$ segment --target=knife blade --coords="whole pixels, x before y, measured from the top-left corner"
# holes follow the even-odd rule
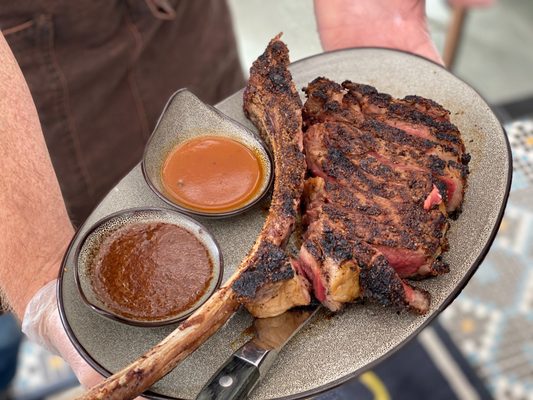
[[[290,310],[278,316],[254,320],[254,337],[233,353],[223,365],[209,380],[197,396],[195,400],[238,400],[245,399],[271,367],[278,354],[285,345],[316,313],[320,309],[320,305],[314,305]]]

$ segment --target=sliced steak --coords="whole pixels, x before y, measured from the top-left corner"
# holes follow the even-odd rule
[[[308,98],[303,110],[305,132],[304,144],[310,177],[306,182],[304,193],[305,214],[303,220],[307,227],[298,262],[312,283],[315,296],[332,310],[337,310],[346,302],[352,301],[359,296],[368,297],[399,307],[405,306],[422,313],[428,310],[430,295],[405,283],[404,278],[421,278],[447,273],[448,267],[440,257],[449,248],[445,236],[449,226],[448,215],[460,211],[468,170],[468,160],[459,131],[449,120],[449,112],[434,101],[415,96],[396,99],[369,86],[345,81],[341,85],[321,76],[304,88]]]
[[[459,130],[449,121],[449,113],[433,101],[416,96],[409,96],[401,100],[397,100],[386,94],[380,93],[373,87],[345,81],[342,85],[347,90],[350,101],[355,100],[366,119],[373,119],[381,121],[388,125],[402,130],[410,135],[436,143],[435,150],[429,154],[437,161],[438,165],[446,165],[448,169],[448,175],[441,174],[441,180],[446,186],[446,192],[440,193],[446,197],[447,211],[451,214],[460,212],[464,191],[470,156],[465,153],[465,148]]]
[[[395,142],[404,148],[404,152],[422,166],[431,170],[436,190],[445,203],[447,211],[453,218],[460,213],[470,157],[465,151],[459,132],[449,120],[449,112],[433,101],[417,96],[408,96],[401,100],[394,99],[388,94],[380,93],[372,86],[357,84],[347,81],[340,85],[325,78],[317,78],[304,89],[308,97],[303,111],[305,128],[318,122],[331,121],[347,122],[359,126],[366,131],[370,129],[389,145]]]
[[[439,255],[448,247],[444,234],[448,226],[446,218],[436,209],[426,212],[420,206],[414,206],[409,202],[397,202],[375,196],[364,190],[355,190],[333,180],[317,177],[309,179],[306,183],[306,193],[314,192],[312,200],[307,200],[305,222],[310,225],[319,216],[328,220],[331,225],[336,226],[349,237],[363,241],[384,255],[390,264],[402,278],[419,278],[438,275],[447,272],[447,266],[441,261]]]
[[[319,217],[309,225],[306,237],[301,249],[299,262],[308,277],[313,283],[313,291],[318,300],[331,310],[338,311],[343,304],[361,298],[376,301],[385,306],[393,306],[399,309],[408,309],[421,314],[427,312],[429,305],[429,294],[422,290],[414,288],[401,279],[382,254],[363,242],[346,234],[340,226],[330,223],[327,218]]]

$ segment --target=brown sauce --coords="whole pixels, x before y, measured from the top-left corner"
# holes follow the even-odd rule
[[[165,162],[162,172],[162,181],[167,192],[177,203],[186,207],[205,212],[222,212],[237,209],[247,204],[260,189],[264,173],[264,167],[257,154],[245,145],[235,140],[220,136],[201,136],[182,143],[173,150]]]
[[[186,310],[192,305],[205,293],[213,276],[212,263],[205,247],[195,236],[186,230],[173,224],[161,223],[137,223],[122,227],[104,239],[91,265],[92,284],[95,292],[109,309],[120,316],[145,321],[165,319]]]

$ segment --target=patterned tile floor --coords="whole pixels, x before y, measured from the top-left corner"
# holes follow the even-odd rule
[[[10,390],[10,397],[16,400],[32,400],[41,399],[47,396],[61,391],[79,384],[76,378],[68,365],[63,359],[48,352],[41,347],[27,340],[23,340],[19,352],[19,361],[16,375]]]
[[[495,399],[533,400],[533,120],[522,120],[505,126],[512,147],[514,166],[513,182],[511,192],[503,221],[495,241],[485,260],[462,293],[455,301],[440,317],[441,322],[472,365],[486,384]]]

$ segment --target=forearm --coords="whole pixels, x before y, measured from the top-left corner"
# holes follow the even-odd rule
[[[314,0],[317,27],[323,47],[326,51],[350,47],[383,47],[397,49],[415,53],[440,62],[440,57],[436,51],[429,37],[426,19],[424,0]]]
[[[73,229],[67,214],[56,177],[51,163],[41,129],[37,113],[28,88],[19,67],[2,35],[0,33],[0,289],[18,317],[22,318],[26,305],[36,291],[46,283],[57,277],[62,256],[73,234]]]

